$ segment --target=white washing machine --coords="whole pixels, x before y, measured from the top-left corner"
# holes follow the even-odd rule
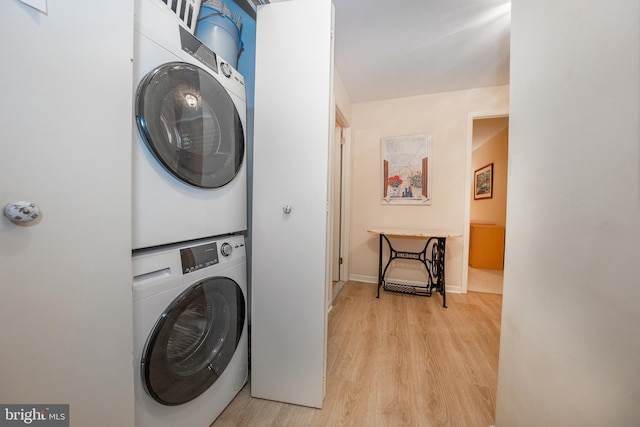
[[[246,383],[248,375],[248,354],[246,260],[244,238],[240,235],[230,235],[217,238],[135,252],[133,256],[133,310],[135,366],[135,418],[137,427],[173,427],[178,426],[209,427]]]
[[[133,138],[132,239],[134,250],[247,230],[247,185],[245,153],[246,138],[246,96],[243,76],[196,39],[162,0],[136,0],[134,32],[134,103],[136,114]]]

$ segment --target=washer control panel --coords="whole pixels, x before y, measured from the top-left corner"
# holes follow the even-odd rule
[[[182,271],[184,274],[188,273],[217,264],[219,263],[218,250],[218,246],[217,242],[213,242],[197,246],[181,249],[180,254],[182,265]]]
[[[214,240],[205,241],[200,244],[180,249],[180,254],[182,269],[182,273],[186,274],[221,263],[243,256],[244,252],[244,236],[230,235]]]

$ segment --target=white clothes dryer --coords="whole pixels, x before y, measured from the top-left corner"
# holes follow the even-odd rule
[[[178,426],[209,427],[246,383],[248,375],[248,355],[246,257],[243,235],[230,235],[217,238],[135,252],[133,256],[133,305],[135,372],[135,418],[137,427],[173,427]]]
[[[243,76],[195,38],[162,0],[135,0],[134,44],[135,120],[133,139],[132,237],[133,249],[147,248],[247,230],[247,186],[245,152],[246,138],[246,96]]]

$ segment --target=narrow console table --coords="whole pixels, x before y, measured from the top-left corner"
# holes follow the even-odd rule
[[[400,229],[390,229],[373,228],[366,231],[379,234],[379,264],[377,298],[380,296],[380,287],[387,291],[408,293],[430,297],[434,289],[443,296],[443,307],[446,307],[445,268],[446,237],[458,237],[462,234],[443,231],[435,231]],[[394,259],[413,260],[418,261],[425,267],[427,274],[427,283],[423,285],[412,285],[392,283],[385,280],[385,275],[391,263]],[[419,252],[398,251],[392,246],[388,236],[403,237],[426,239],[425,247]],[[383,241],[385,240],[389,248],[389,257],[383,268]]]

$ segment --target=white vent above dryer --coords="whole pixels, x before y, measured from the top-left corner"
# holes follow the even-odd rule
[[[193,34],[195,31],[197,20],[200,9],[201,0],[156,0],[165,5],[168,9],[170,11],[175,14],[179,21]]]

